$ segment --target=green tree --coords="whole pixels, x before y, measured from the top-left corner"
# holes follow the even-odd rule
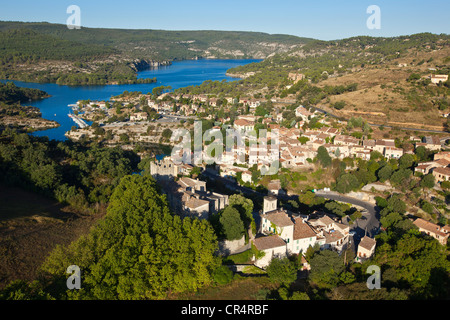
[[[447,258],[446,248],[439,244],[438,240],[425,238],[418,233],[407,233],[397,240],[392,241],[392,245],[386,244],[377,249],[377,254],[373,263],[378,265],[385,269],[390,268],[394,269],[399,283],[404,287],[412,289],[410,298],[421,299],[440,299],[448,296],[450,280],[449,278],[450,264]]]
[[[224,235],[227,240],[236,240],[241,239],[245,232],[244,223],[239,212],[235,207],[227,206],[220,215],[220,219],[219,219],[222,229]]]
[[[310,279],[315,283],[321,288],[325,288],[330,289],[336,287],[340,281],[340,276],[345,270],[345,268],[342,257],[339,256],[336,252],[329,250],[324,250],[317,254],[312,258],[310,262],[311,268]]]
[[[403,217],[397,212],[392,212],[381,218],[380,217],[380,221],[382,225],[384,228],[388,228],[395,225],[399,222],[403,220]]]
[[[310,245],[307,249],[305,254],[305,258],[307,261],[311,261],[311,260],[314,256],[316,254],[320,252],[320,245],[317,243],[313,246]]]
[[[421,181],[420,184],[421,187],[424,188],[432,189],[435,185],[435,178],[433,174],[428,174],[424,176]]]
[[[346,102],[344,101],[339,101],[335,102],[332,106],[333,107],[338,110],[339,110],[343,109],[346,105]]]
[[[172,130],[168,128],[166,128],[162,133],[162,137],[167,140],[171,140],[170,139],[172,136]]]
[[[407,169],[412,167],[414,163],[414,156],[410,154],[404,154],[404,155],[400,157],[398,163],[399,161],[399,167],[402,169]]]
[[[83,276],[83,289],[76,292],[69,292],[67,297],[71,299],[160,299],[166,297],[168,292],[182,292],[188,290],[195,290],[213,282],[209,271],[218,268],[218,261],[214,254],[218,247],[216,237],[213,230],[208,222],[188,218],[182,219],[171,214],[165,195],[160,194],[154,178],[134,175],[124,177],[114,191],[106,215],[87,236],[83,236],[68,247],[57,247],[43,265],[43,271],[56,278],[55,286],[60,283],[58,279],[65,278],[65,271],[68,265],[76,264],[81,268]],[[66,292],[64,280],[61,284],[61,291]]]
[[[335,190],[340,193],[345,194],[355,190],[359,188],[360,187],[360,183],[358,179],[355,175],[350,173],[348,173],[341,175],[337,180]]]
[[[393,171],[392,167],[388,164],[387,164],[377,171],[377,175],[380,182],[384,182],[390,179],[392,175]]]
[[[423,162],[432,160],[432,156],[433,152],[423,146],[420,146],[415,149],[415,153],[419,162]]]
[[[390,181],[393,185],[398,186],[406,186],[408,182],[412,175],[412,171],[409,169],[399,169],[393,173],[390,179]]]
[[[239,194],[229,196],[229,206],[235,207],[239,212],[242,220],[246,229],[252,226],[252,231],[255,236],[256,234],[256,224],[252,214],[253,212],[254,205],[252,200],[248,199],[243,196]]]
[[[214,282],[220,285],[225,285],[231,282],[233,278],[233,273],[227,266],[223,265],[222,265],[214,271],[213,276]]]
[[[394,194],[387,199],[387,209],[391,212],[397,212],[401,214],[407,213],[406,212],[406,206],[405,202],[401,200],[399,195],[398,194]]]
[[[267,269],[267,273],[270,279],[274,282],[281,284],[288,285],[293,282],[297,279],[297,271],[295,267],[294,263],[287,258],[281,259],[275,258],[271,260],[271,261]]]
[[[423,210],[429,214],[433,213],[434,209],[433,205],[427,201],[423,200],[424,201],[421,201],[420,205],[422,209]]]
[[[332,160],[328,152],[325,147],[321,146],[318,149],[317,154],[317,158],[323,167],[328,167],[331,165],[332,161]]]

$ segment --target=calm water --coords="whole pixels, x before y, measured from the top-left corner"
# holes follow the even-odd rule
[[[157,78],[157,83],[149,84],[123,85],[91,86],[81,86],[77,87],[63,86],[55,84],[43,84],[12,81],[18,86],[23,87],[41,89],[52,96],[44,100],[27,103],[27,105],[38,107],[42,113],[43,118],[56,121],[62,125],[58,128],[35,132],[33,135],[38,136],[47,136],[51,139],[60,140],[66,140],[65,133],[71,129],[75,124],[68,116],[72,109],[67,106],[70,104],[74,104],[79,100],[108,100],[113,96],[119,95],[125,91],[139,91],[145,94],[152,91],[153,88],[160,86],[170,86],[175,89],[192,85],[199,85],[207,80],[219,81],[223,80],[232,81],[236,80],[225,75],[226,71],[231,68],[259,61],[261,60],[196,60],[194,61],[183,61],[175,62],[170,66],[139,72],[138,78]]]

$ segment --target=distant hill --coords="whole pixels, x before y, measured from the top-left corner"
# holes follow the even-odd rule
[[[5,84],[0,83],[0,103],[4,103],[11,104],[20,102],[21,103],[27,102],[32,100],[36,100],[47,97],[49,96],[46,92],[36,89],[24,88],[18,87],[13,83],[9,82]]]
[[[450,35],[444,34],[421,33],[412,35],[388,38],[363,36],[333,41],[313,41],[284,53],[276,54],[259,63],[254,63],[228,70],[229,73],[246,79],[233,83],[215,83],[203,85],[200,89],[204,93],[253,96],[282,98],[307,106],[315,106],[332,113],[344,119],[361,116],[371,123],[396,127],[410,127],[420,129],[441,130],[445,127],[450,127],[450,119],[442,116],[450,112],[450,83],[432,84],[429,78],[431,74],[450,75]],[[190,92],[197,92],[200,88],[189,88]]]
[[[286,35],[271,35],[263,33],[249,32],[203,31],[124,30],[120,29],[82,28],[79,30],[69,30],[66,25],[45,23],[0,22],[0,79],[56,83],[64,85],[96,85],[152,82],[156,79],[137,79],[137,71],[162,64],[168,64],[172,61],[179,60],[208,58],[235,59],[264,58],[279,53],[288,52],[314,40]]]
[[[23,29],[32,30],[41,34],[49,35],[56,38],[84,44],[113,48],[124,54],[136,58],[144,58],[156,60],[173,60],[214,57],[219,58],[256,58],[263,59],[275,53],[286,52],[296,47],[313,41],[313,39],[286,35],[272,35],[264,33],[252,32],[218,31],[174,31],[152,30],[136,30],[89,28],[83,27],[79,30],[69,30],[66,25],[45,23],[4,22],[0,20],[0,31]]]

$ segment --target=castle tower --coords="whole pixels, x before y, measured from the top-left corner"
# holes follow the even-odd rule
[[[277,198],[273,196],[266,196],[265,198],[264,196],[263,214],[265,214],[269,212],[277,210]]]

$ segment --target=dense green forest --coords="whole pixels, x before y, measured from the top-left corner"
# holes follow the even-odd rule
[[[157,79],[137,79],[136,69],[133,63],[124,61],[102,62],[113,54],[119,53],[115,49],[96,45],[79,43],[67,40],[62,40],[49,35],[41,34],[31,30],[9,30],[0,33],[0,78],[37,82],[49,82],[64,85],[103,85],[115,82],[119,84],[132,83],[153,83]],[[52,70],[52,64],[56,61],[61,61],[69,65],[68,70]],[[49,65],[43,69],[35,68],[35,63],[45,63]]]
[[[7,103],[5,104],[21,103],[48,97],[48,95],[46,92],[36,89],[17,87],[13,82],[9,82],[5,84],[0,82],[0,102]]]
[[[205,56],[207,50],[217,58],[253,58],[262,53],[265,57],[275,52],[286,51],[293,46],[304,44],[311,40],[287,35],[270,35],[262,33],[243,32],[193,31],[131,30],[82,28],[78,30],[70,30],[64,25],[43,23],[0,22],[0,79],[7,79],[38,82],[48,82],[69,85],[89,85],[151,83],[156,79],[137,79],[136,73],[142,60],[164,62],[176,60],[193,59]],[[261,43],[274,44],[275,48],[271,46],[261,47]],[[243,53],[236,56],[231,52]]]
[[[30,101],[48,97],[48,93],[37,89],[33,89],[17,87],[14,83],[10,82],[5,84],[0,82],[0,123],[4,117],[19,117],[20,119],[41,118],[42,114],[38,108],[24,105],[22,104]]]
[[[83,236],[68,247],[58,246],[42,266],[42,279],[29,285],[20,281],[13,283],[0,294],[1,299],[91,299],[112,300],[159,299],[167,297],[169,292],[174,293],[196,290],[212,282],[211,274],[220,264],[220,260],[214,256],[217,246],[216,235],[208,222],[187,218],[183,219],[171,213],[165,196],[161,194],[154,178],[135,175],[124,177],[116,188],[111,198],[106,217],[97,224],[87,236]],[[66,268],[74,263],[83,270],[82,290],[68,291],[66,285]]]
[[[41,34],[32,30],[20,29],[18,30],[9,30],[0,32],[0,49],[1,65],[12,61],[21,63],[29,61],[50,60],[79,61],[87,61],[99,58],[104,58],[111,54],[119,53],[112,48],[91,44],[89,45],[73,41],[61,39],[51,35]]]
[[[209,94],[219,96],[242,96],[249,92],[266,91],[265,98],[276,96],[283,98],[290,94],[295,95],[298,101],[306,106],[315,105],[332,95],[336,95],[357,90],[357,83],[346,86],[340,86],[320,88],[314,85],[320,81],[328,79],[330,75],[339,76],[351,73],[353,68],[361,68],[367,65],[380,65],[387,64],[391,60],[402,56],[412,49],[419,50],[432,50],[438,46],[448,46],[450,38],[448,35],[439,35],[424,33],[410,36],[391,38],[357,37],[336,41],[312,41],[301,47],[286,53],[279,53],[261,62],[244,65],[228,70],[230,74],[242,75],[251,74],[244,79],[235,82],[217,81],[207,81],[198,86],[192,86],[175,90],[179,93],[202,94]],[[294,84],[288,77],[289,73],[302,73],[306,78]],[[443,67],[442,73],[448,73],[448,68]]]
[[[9,186],[18,186],[54,198],[62,203],[66,203],[82,211],[90,212],[95,204],[106,204],[114,189],[122,177],[131,174],[137,168],[138,158],[134,153],[125,151],[119,148],[103,148],[97,145],[86,145],[69,142],[62,142],[50,141],[46,138],[38,138],[6,128],[0,137],[0,181]]]
[[[135,30],[88,28],[83,27],[79,30],[69,30],[65,25],[45,23],[2,22],[0,24],[0,31],[15,29],[26,29],[59,38],[85,44],[113,48],[134,58],[147,58],[161,61],[191,59],[202,56],[205,50],[209,50],[214,47],[228,51],[241,50],[244,55],[239,58],[253,58],[252,51],[266,51],[267,55],[273,53],[273,49],[268,49],[260,46],[259,43],[272,43],[289,47],[310,42],[312,39],[286,35],[272,35],[264,33],[252,32],[224,31],[175,31],[153,30]],[[211,49],[212,53],[219,58],[236,58],[236,56],[221,54],[217,50]]]
[[[50,35],[40,34],[34,31],[22,29],[23,30],[8,30],[0,33],[0,78],[36,82],[49,82],[64,85],[103,85],[115,82],[119,84],[152,83],[157,79],[138,79],[136,73],[136,67],[130,62],[119,61],[105,62],[110,56],[119,52],[112,48],[90,44],[84,44],[72,41],[60,39]],[[63,62],[68,65],[68,69],[53,71],[52,64],[56,62]],[[44,69],[33,67],[38,63],[49,63]]]

